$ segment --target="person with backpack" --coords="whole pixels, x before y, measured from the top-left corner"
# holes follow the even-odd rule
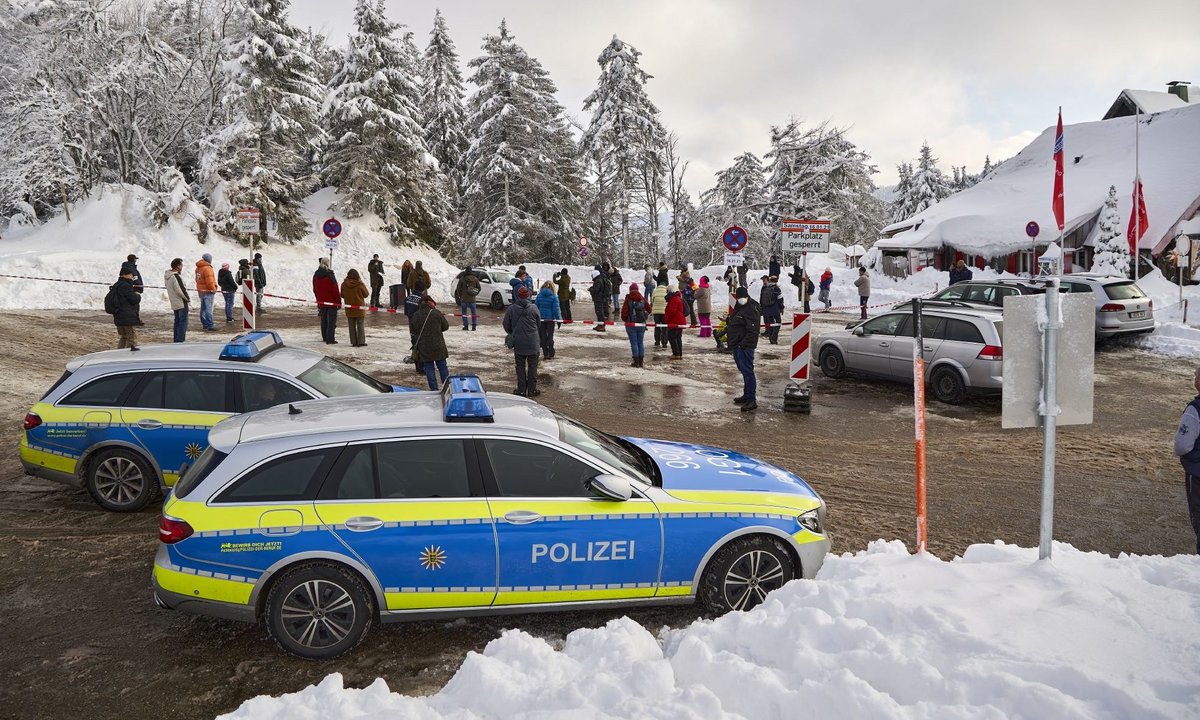
[[[176,258],[171,261],[170,267],[164,275],[164,282],[169,302],[174,314],[173,325],[173,343],[179,343],[185,342],[190,302],[189,296],[181,276],[183,262],[181,258]]]
[[[105,311],[113,316],[119,339],[117,349],[129,348],[132,352],[140,350],[137,344],[136,327],[141,324],[139,309],[141,295],[136,292],[134,285],[136,270],[130,262],[122,263],[118,280],[110,288],[104,299]]]
[[[683,330],[687,323],[682,296],[674,284],[668,286],[667,291],[665,315],[665,319],[667,326],[667,340],[672,350],[671,360],[683,360],[682,345],[682,338]]]
[[[238,287],[237,283],[230,269],[229,263],[223,263],[218,274],[218,284],[223,295],[225,303],[225,318],[226,322],[233,322],[233,310],[235,298]]]
[[[219,288],[211,263],[213,257],[208,253],[204,253],[201,259],[196,262],[195,271],[195,283],[200,302],[200,307],[199,311],[201,323],[205,331],[215,331],[213,316],[213,310],[215,295]]]
[[[404,312],[409,321],[410,343],[411,352],[405,362],[413,362],[418,373],[424,371],[423,363],[415,359],[416,353],[415,349],[418,338],[418,332],[413,319],[420,307],[427,288],[422,284],[414,286],[413,291],[406,295],[404,305]]]
[[[631,283],[620,313],[621,320],[626,323],[625,327],[630,343],[632,360],[630,367],[640,368],[644,366],[644,338],[646,331],[645,324],[649,314],[645,299],[640,292],[637,283]]]
[[[610,290],[612,302],[612,311],[614,316],[620,312],[621,308],[620,301],[620,291],[623,279],[618,269],[614,266],[609,269],[608,275],[610,284]]]
[[[365,338],[365,319],[367,312],[366,302],[370,293],[356,268],[350,268],[340,286],[340,298],[345,301],[345,313],[347,320],[349,334],[352,347],[363,347],[367,345]]]
[[[126,264],[131,266],[134,274],[133,281],[134,290],[140,295],[144,292],[144,282],[136,263],[137,263],[138,257],[134,254],[128,254]]]
[[[412,318],[412,324],[417,330],[413,351],[413,361],[420,363],[425,373],[429,389],[434,391],[438,390],[437,376],[440,376],[441,384],[445,383],[448,377],[448,351],[444,336],[449,327],[449,322],[443,313],[437,309],[435,301],[425,291],[420,297],[419,305]]]
[[[819,299],[825,306],[826,312],[831,308],[830,291],[833,278],[833,274],[830,267],[826,267],[820,277],[819,282],[820,291],[819,295]]]
[[[759,303],[762,314],[762,320],[766,327],[766,336],[771,344],[778,344],[778,337],[782,320],[783,302],[783,294],[777,283],[778,277],[771,276],[764,282],[760,292]]]
[[[561,324],[562,320],[560,301],[550,281],[545,281],[542,286],[535,300],[540,316],[542,320],[539,327],[539,337],[543,358],[547,360],[554,358],[556,353],[554,342],[554,338],[556,327]]]
[[[368,271],[370,279],[371,293],[370,306],[376,308],[380,307],[380,293],[384,283],[384,275],[385,273],[384,264],[379,258],[378,254],[374,254],[372,259],[368,264]]]
[[[539,328],[541,319],[536,305],[530,301],[530,289],[523,285],[517,289],[517,300],[508,307],[503,318],[503,329],[510,335],[516,363],[516,374],[517,386],[513,394],[529,397],[541,394],[537,387],[537,371],[540,342]]]
[[[338,344],[335,333],[338,310],[341,306],[341,299],[339,286],[334,273],[329,267],[329,260],[322,256],[318,261],[318,268],[314,273],[312,280],[313,291],[318,307],[322,340],[327,344]]]
[[[432,287],[432,282],[428,271],[423,268],[423,262],[418,259],[408,276],[408,288],[416,293],[416,285],[419,283],[424,287],[426,292],[430,291]]]
[[[468,265],[458,276],[454,296],[459,306],[462,317],[462,330],[476,330],[478,317],[477,299],[481,289],[480,281]]]
[[[571,302],[572,298],[571,279],[567,268],[563,267],[560,272],[553,275],[553,281],[557,286],[557,294],[559,301],[561,313],[564,322],[572,322]]]

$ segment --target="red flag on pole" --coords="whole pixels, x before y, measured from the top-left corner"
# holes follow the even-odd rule
[[[1064,141],[1063,136],[1063,127],[1060,108],[1059,110],[1053,156],[1055,161],[1055,176],[1052,205],[1053,211],[1060,233],[1064,231],[1065,225],[1064,211],[1063,162]]]
[[[1127,234],[1131,255],[1137,257],[1139,241],[1146,232],[1148,224],[1148,217],[1145,205],[1142,184],[1139,176],[1135,180],[1133,195],[1133,208],[1131,212]]]

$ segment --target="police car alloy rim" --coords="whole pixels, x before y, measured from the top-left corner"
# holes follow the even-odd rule
[[[327,648],[340,642],[348,636],[354,625],[356,616],[355,603],[349,592],[337,584],[326,580],[312,579],[299,584],[285,597],[280,611],[282,628],[293,641],[300,645],[311,648]]]
[[[112,456],[101,462],[95,472],[95,489],[107,501],[116,505],[124,505],[133,501],[140,495],[144,488],[146,480],[137,463],[123,456]]]
[[[783,566],[775,555],[765,550],[753,550],[744,554],[733,563],[726,574],[724,585],[724,592],[727,605],[734,610],[747,610],[761,603],[769,592],[782,587],[786,578]]]

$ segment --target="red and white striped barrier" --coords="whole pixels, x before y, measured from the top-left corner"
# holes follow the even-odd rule
[[[256,300],[253,282],[253,278],[248,278],[244,280],[243,289],[243,328],[247,330],[252,330],[256,329],[256,319],[255,314],[256,304]]]
[[[808,381],[811,358],[810,345],[812,320],[810,314],[797,314],[793,316],[792,345],[790,372],[790,376],[792,380]]]

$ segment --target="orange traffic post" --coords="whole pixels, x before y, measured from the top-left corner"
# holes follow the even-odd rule
[[[913,300],[913,316],[914,336],[913,352],[915,447],[916,481],[916,516],[917,550],[922,553],[926,551],[927,538],[926,491],[926,450],[925,427],[925,371],[923,339],[921,316],[921,300],[918,298]]]

